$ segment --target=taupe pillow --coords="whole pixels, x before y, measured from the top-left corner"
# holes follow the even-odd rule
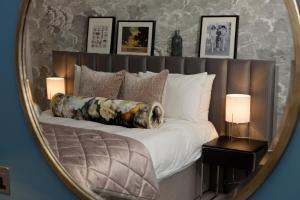
[[[100,97],[113,98],[117,98],[119,91],[125,75],[125,70],[120,71],[116,73],[102,72],[100,72],[92,70],[85,66],[82,66],[82,69],[80,77],[79,94],[79,96]]]
[[[135,76],[127,72],[126,71],[125,78],[121,87],[120,93],[118,98],[121,99],[127,100],[138,101],[148,103],[155,101],[156,101],[161,103],[165,84],[168,76],[169,71],[167,70],[163,70],[163,71],[156,75],[151,77],[143,78]]]

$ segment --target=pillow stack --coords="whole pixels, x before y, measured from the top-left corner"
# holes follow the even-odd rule
[[[169,74],[168,70],[164,70],[154,76],[148,77],[140,77],[135,74],[128,73],[124,70],[115,73],[94,71],[85,66],[81,66],[75,65],[74,77],[74,81],[73,96],[103,97],[113,99],[120,99],[141,102],[147,103],[156,102],[162,103],[163,93],[168,75]]]
[[[205,72],[191,75],[175,74],[169,74],[168,70],[164,70],[159,73],[150,72],[134,74],[129,73],[123,70],[116,73],[102,72],[95,71],[83,66],[82,67],[75,65],[74,90],[73,95],[96,97],[97,96],[108,98],[128,100],[147,103],[158,102],[162,104],[165,112],[165,117],[170,118],[181,119],[191,121],[208,120],[208,115],[211,96],[212,85],[215,78],[214,74],[209,75]]]
[[[167,80],[162,104],[165,110],[165,116],[169,118],[173,118],[186,120],[191,121],[208,120],[208,116],[211,94],[212,87],[215,76],[214,74],[209,75],[205,72],[201,73],[189,75],[177,74],[169,74]],[[139,76],[144,77],[150,77],[156,74],[151,72],[141,73],[140,71]]]

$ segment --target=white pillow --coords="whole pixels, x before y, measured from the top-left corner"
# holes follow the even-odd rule
[[[75,64],[74,67],[74,81],[73,90],[73,94],[74,96],[78,96],[79,92],[80,81],[81,71],[81,66],[79,66]]]
[[[165,112],[165,117],[170,118],[182,119],[192,121],[198,121],[201,119],[200,112],[200,104],[202,95],[204,92],[204,86],[206,82],[207,74],[206,72],[202,73],[190,75],[176,74],[169,74],[165,88],[165,95],[162,102]],[[139,76],[143,77],[147,76],[151,76],[156,73],[149,72],[145,73],[140,72]]]
[[[216,75],[214,74],[210,74],[208,75],[207,76],[206,81],[205,81],[203,94],[201,95],[200,104],[199,113],[200,111],[200,119],[203,120],[208,120],[209,109],[211,97],[212,86]]]

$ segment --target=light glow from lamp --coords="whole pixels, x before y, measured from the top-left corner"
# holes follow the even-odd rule
[[[235,123],[249,123],[250,121],[250,107],[251,97],[250,95],[242,94],[227,94],[226,97],[226,119],[224,119],[228,122]]]
[[[49,100],[52,99],[53,96],[57,93],[61,93],[65,94],[65,83],[64,78],[54,77],[48,77],[50,78],[46,78],[47,93],[47,97]]]

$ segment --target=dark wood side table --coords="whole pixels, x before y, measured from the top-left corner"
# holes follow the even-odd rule
[[[221,136],[207,143],[202,146],[201,182],[200,184],[201,188],[201,196],[203,192],[202,190],[203,182],[203,172],[204,164],[215,165],[217,166],[216,194],[219,192],[219,176],[220,166],[225,167],[236,169],[242,169],[246,170],[251,173],[255,171],[258,167],[259,163],[267,151],[268,149],[268,144],[266,141],[262,141],[245,138],[238,138],[225,136]]]

